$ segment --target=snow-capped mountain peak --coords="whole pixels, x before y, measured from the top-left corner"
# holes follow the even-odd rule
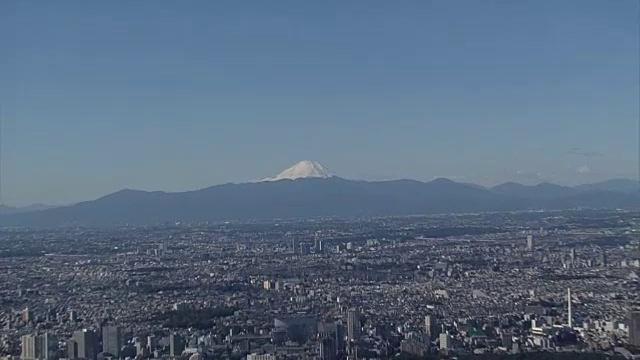
[[[304,178],[329,178],[333,176],[326,168],[317,162],[306,160],[298,163],[288,168],[276,176],[263,179],[262,181],[276,181],[286,179],[294,180]]]

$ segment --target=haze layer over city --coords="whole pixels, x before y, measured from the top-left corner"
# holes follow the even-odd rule
[[[487,359],[640,359],[640,188],[638,177],[640,106],[640,4],[637,0],[495,1],[187,1],[158,0],[121,2],[8,0],[0,2],[0,354],[6,360],[232,360]]]

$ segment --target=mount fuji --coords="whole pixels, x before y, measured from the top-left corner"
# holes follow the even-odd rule
[[[348,180],[334,175],[319,163],[307,160],[296,164],[277,175],[257,182],[218,185],[194,191],[168,193],[159,191],[151,192],[125,189],[94,200],[57,208],[18,214],[0,214],[0,226],[44,226],[77,225],[100,226],[123,224],[144,224],[185,222],[325,217],[329,216],[350,217],[500,211],[583,208],[617,208],[640,209],[640,194],[637,190],[638,183],[628,179],[574,187],[565,187],[549,184],[531,186],[509,183],[489,189],[477,185],[457,182],[442,178],[427,182],[412,180],[400,180],[372,182]]]
[[[286,169],[276,176],[263,179],[262,181],[277,181],[287,179],[291,180],[311,178],[328,178],[335,177],[323,166],[317,162],[306,160],[298,163]]]

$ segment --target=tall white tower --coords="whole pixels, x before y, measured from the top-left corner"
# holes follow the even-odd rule
[[[533,235],[528,235],[527,238],[527,250],[529,251],[533,251],[534,243]]]
[[[569,287],[567,290],[567,295],[568,313],[568,327],[571,328],[572,328],[572,316],[571,297],[571,290]]]

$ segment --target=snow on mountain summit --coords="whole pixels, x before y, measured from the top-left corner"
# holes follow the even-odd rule
[[[285,170],[276,176],[263,179],[262,181],[276,181],[286,179],[294,180],[304,178],[329,178],[333,176],[326,168],[317,162],[305,160],[298,163]]]

